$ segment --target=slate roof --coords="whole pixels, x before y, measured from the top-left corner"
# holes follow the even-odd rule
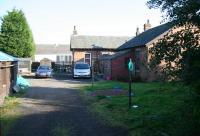
[[[125,43],[123,44],[117,49],[118,51],[123,50],[129,49],[134,47],[143,46],[147,45],[148,43],[157,38],[163,34],[164,34],[170,29],[173,27],[173,23],[166,23],[150,29],[143,32],[137,36],[131,39]]]
[[[113,60],[126,54],[132,51],[130,50],[123,50],[125,51],[121,51],[114,53],[116,54],[110,55],[104,55],[100,57],[100,60]]]
[[[0,61],[18,61],[18,59],[12,56],[5,53],[1,51],[0,52]]]
[[[93,36],[77,35],[73,35],[72,37],[71,35],[71,39],[70,46],[71,50],[74,49],[80,49],[97,50],[107,50],[111,49],[112,50],[117,48],[128,40],[130,39],[130,37],[122,36],[124,37],[110,36]]]
[[[67,44],[36,44],[36,53],[35,53],[36,55],[41,54],[67,54],[71,53],[70,48],[71,47]]]

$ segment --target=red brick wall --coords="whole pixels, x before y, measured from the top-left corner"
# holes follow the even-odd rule
[[[108,60],[101,60],[100,63],[100,72],[103,73],[103,78],[109,80],[111,79],[111,62],[108,58]]]
[[[94,67],[94,72],[100,73],[98,72],[100,72],[100,68],[99,64],[100,66],[98,59],[101,54],[101,51],[74,51],[74,58],[73,56],[74,60],[73,59],[74,63],[79,62],[84,62],[85,60],[85,53],[91,53],[91,63],[93,63]]]
[[[126,59],[132,58],[133,63],[134,62],[138,61],[140,62],[137,62],[138,66],[138,68],[140,69],[136,70],[136,74],[135,78],[139,80],[146,81],[152,81],[156,80],[157,77],[153,70],[150,70],[148,67],[148,49],[145,47],[138,47],[140,48],[135,48],[131,50],[131,51],[116,58],[111,60],[111,68],[110,73],[112,81],[113,80],[119,80],[128,81],[129,76],[128,74],[128,70],[126,66],[125,67],[126,62],[125,64]],[[140,53],[139,60],[136,60],[135,54],[136,52],[136,50],[140,50]],[[105,77],[109,76],[109,73],[104,72],[105,75],[103,76]],[[104,67],[105,69],[105,66]]]
[[[98,57],[100,53],[101,52],[91,51],[75,51],[74,54],[74,62],[84,62],[85,54],[86,53],[91,53],[92,57],[94,58],[98,58]]]
[[[134,59],[134,55],[132,50],[131,52],[127,53],[116,58],[112,60],[112,64],[110,65],[112,65],[112,69],[111,73],[113,81],[114,80],[128,80],[128,70],[126,65],[125,64],[126,59],[131,58],[132,58],[133,61]]]
[[[79,51],[75,52],[74,53],[74,62],[81,62],[79,61],[84,62],[85,52],[80,52],[82,51],[78,52]]]

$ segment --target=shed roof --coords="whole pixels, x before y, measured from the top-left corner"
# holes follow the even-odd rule
[[[36,55],[41,54],[67,54],[71,53],[70,51],[69,44],[36,44],[36,53],[35,53]]]
[[[0,52],[0,61],[18,61],[18,59],[12,56],[5,53],[1,51]]]
[[[166,32],[173,27],[173,23],[166,23],[150,29],[143,32],[137,36],[131,39],[125,43],[120,46],[117,50],[124,50],[129,49],[134,47],[143,46],[147,45],[147,44],[160,36]]]
[[[128,40],[130,39],[130,37],[124,36],[93,36],[77,35],[72,35],[71,38],[70,46],[71,50],[73,49],[77,49],[77,50],[81,49],[96,50],[104,50],[115,49],[117,48]]]
[[[100,57],[100,60],[113,60],[126,54],[132,51],[130,50],[123,50],[125,51],[121,51],[114,53],[116,54],[110,55],[104,55]]]

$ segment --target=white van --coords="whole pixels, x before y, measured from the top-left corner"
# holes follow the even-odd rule
[[[89,64],[81,62],[78,62],[74,64],[73,73],[73,78],[84,77],[91,78],[91,70]]]

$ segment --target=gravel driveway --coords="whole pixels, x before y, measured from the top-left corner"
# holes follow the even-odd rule
[[[22,114],[22,116],[11,130],[8,136],[56,136],[54,135],[63,136],[127,136],[127,131],[121,128],[117,128],[111,127],[105,124],[102,120],[91,113],[87,111],[86,105],[79,95],[77,88],[88,81],[84,82],[84,80],[79,81],[70,79],[69,80],[55,79],[29,79],[32,85],[32,86],[22,100],[19,109]]]

